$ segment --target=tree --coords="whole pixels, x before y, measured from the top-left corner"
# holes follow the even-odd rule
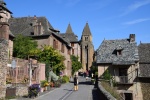
[[[75,72],[82,68],[82,66],[81,62],[78,61],[79,58],[73,55],[71,55],[72,67],[72,74],[73,76]]]
[[[34,41],[31,37],[27,37],[20,34],[19,35],[18,34],[14,40],[13,52],[13,56],[16,57],[24,59],[27,59],[29,54],[30,54],[30,51],[37,48],[37,46],[38,46],[36,41]]]
[[[48,64],[49,65],[45,67],[50,67],[51,66],[53,70],[54,73],[58,75],[59,75],[60,71],[65,69],[65,66],[63,62],[65,59],[65,57],[63,56],[56,50],[50,46],[46,45],[42,46],[42,48],[40,52],[38,52],[37,57],[38,55],[38,60],[41,62]],[[49,68],[45,68],[48,69],[45,71],[49,71]],[[48,76],[47,74],[46,78]]]

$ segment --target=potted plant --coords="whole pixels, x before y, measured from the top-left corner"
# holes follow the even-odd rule
[[[36,97],[39,95],[40,89],[40,84],[32,84],[28,89],[28,96],[29,98]]]

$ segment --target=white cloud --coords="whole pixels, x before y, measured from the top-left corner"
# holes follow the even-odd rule
[[[150,18],[146,18],[144,19],[139,19],[127,22],[124,23],[124,25],[131,25],[139,23],[146,21],[149,21],[150,19]]]
[[[141,0],[140,2],[136,2],[133,4],[127,7],[127,8],[123,14],[120,15],[123,16],[124,16],[138,9],[143,6],[148,5],[146,4],[150,4],[150,0]]]

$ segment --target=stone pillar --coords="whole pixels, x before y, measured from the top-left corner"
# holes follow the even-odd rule
[[[6,92],[6,79],[7,69],[8,55],[8,45],[9,41],[8,43],[9,31],[9,27],[8,23],[4,22],[0,22],[0,99],[1,99],[5,98]]]

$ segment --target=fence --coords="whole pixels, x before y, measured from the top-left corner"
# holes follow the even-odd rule
[[[6,83],[28,83],[29,81],[29,77],[30,79],[29,75],[30,77],[29,72],[30,72],[29,69],[30,71],[29,67],[29,63],[27,61],[25,64],[20,67],[14,67],[16,68],[11,67],[7,67],[7,72]],[[39,69],[40,71],[39,67],[36,67],[38,66],[34,64],[30,67],[32,67],[32,77],[31,81],[33,82],[37,82],[39,78]]]

